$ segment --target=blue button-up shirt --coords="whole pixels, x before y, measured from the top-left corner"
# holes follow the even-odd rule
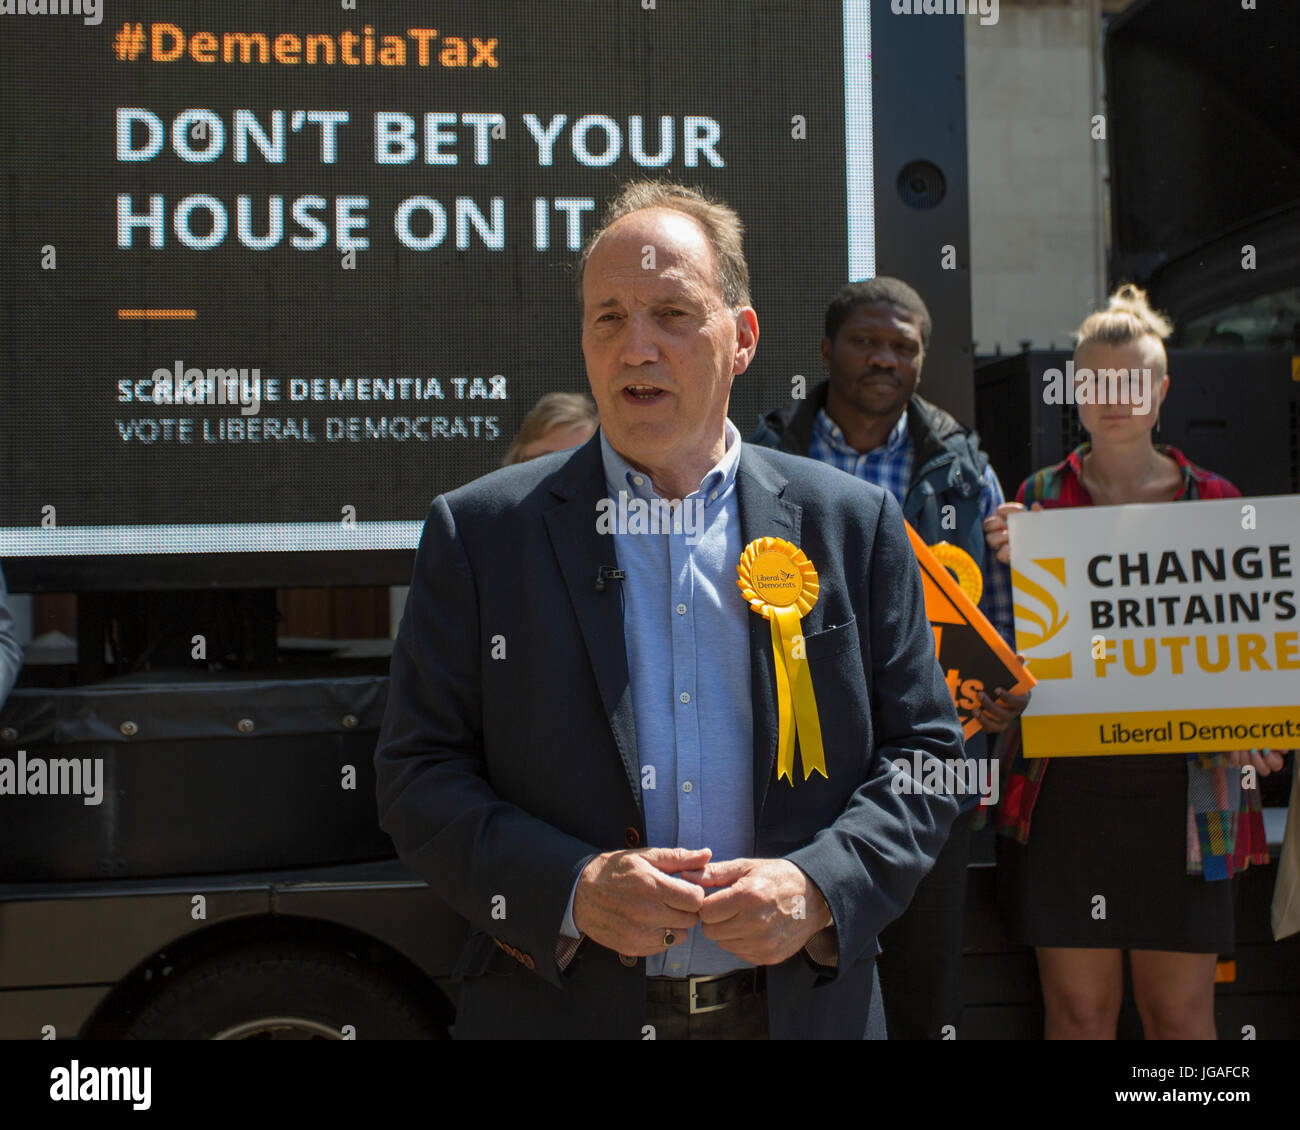
[[[913,449],[907,428],[908,415],[905,409],[884,444],[863,454],[851,446],[840,428],[823,408],[815,417],[808,452],[809,457],[828,464],[889,491],[901,504],[910,485],[914,461]]]
[[[735,479],[742,441],[733,423],[726,421],[726,454],[683,502],[685,519],[664,531],[662,521],[645,533],[631,523],[616,523],[613,534],[618,566],[628,575],[618,586],[624,602],[624,631],[648,846],[711,848],[714,861],[752,856],[755,848],[753,805],[753,711],[751,689],[749,608],[736,583],[736,569],[743,547]],[[677,977],[723,973],[750,966],[706,937],[697,925],[685,941],[647,959],[647,975]],[[630,510],[658,499],[650,480],[614,451],[602,431],[601,444],[609,499]],[[573,928],[570,909],[565,932]]]
[[[808,456],[888,490],[902,506],[911,486],[915,457],[908,429],[908,414],[905,409],[884,444],[866,453],[860,453],[849,444],[841,429],[823,408],[814,419]],[[991,551],[985,554],[983,594],[978,607],[1011,648],[1015,650],[1013,600],[1009,566],[1002,564]],[[982,520],[992,517],[1005,500],[999,479],[989,464],[984,470],[980,504]]]

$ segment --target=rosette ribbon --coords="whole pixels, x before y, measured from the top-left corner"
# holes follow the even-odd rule
[[[820,587],[815,567],[801,549],[780,538],[764,537],[751,542],[743,552],[737,568],[739,588],[752,609],[770,622],[775,664],[778,711],[777,777],[793,784],[794,747],[797,733],[805,781],[815,771],[828,779],[819,717],[799,619],[814,607]]]
[[[928,547],[936,560],[953,574],[959,586],[973,604],[978,605],[983,593],[983,577],[973,558],[967,552],[947,542],[939,542]]]

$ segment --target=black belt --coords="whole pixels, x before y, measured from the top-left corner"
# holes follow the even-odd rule
[[[758,968],[739,970],[729,974],[710,976],[698,976],[685,978],[647,977],[647,1002],[673,1005],[681,1011],[696,1014],[718,1011],[750,996],[763,992],[765,988],[765,969]]]

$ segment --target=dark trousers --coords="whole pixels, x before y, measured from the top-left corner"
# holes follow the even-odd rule
[[[889,1039],[942,1039],[945,1025],[959,1025],[962,1001],[961,971],[966,877],[974,810],[958,815],[945,845],[905,912],[879,935],[882,948],[877,964]]]

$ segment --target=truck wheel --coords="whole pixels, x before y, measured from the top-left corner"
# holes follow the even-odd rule
[[[282,945],[265,945],[234,951],[178,975],[144,1006],[125,1031],[126,1039],[426,1039],[445,1039],[448,1033],[431,1018],[414,993],[394,979],[343,954]]]

